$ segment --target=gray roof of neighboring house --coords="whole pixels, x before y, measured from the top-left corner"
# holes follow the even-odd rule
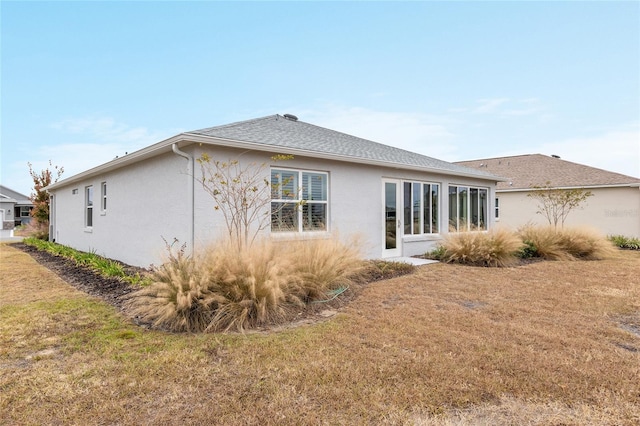
[[[29,197],[16,191],[9,188],[3,185],[0,185],[0,196],[7,197],[4,199],[13,199],[17,204],[22,205],[33,205]]]
[[[507,190],[526,189],[537,186],[546,186],[548,181],[550,186],[565,188],[627,185],[638,186],[640,183],[640,179],[633,177],[580,164],[541,154],[529,154],[525,155],[491,158],[457,162],[456,164],[483,170],[508,178],[508,182],[498,182],[497,190]]]
[[[484,170],[475,170],[459,165],[368,140],[300,121],[293,117],[277,115],[272,115],[265,117],[187,132],[191,134],[273,146],[275,150],[286,148],[306,151],[310,154],[319,153],[345,158],[387,163],[391,165],[419,167],[434,170],[440,170],[448,174],[462,174],[497,180],[501,179]]]

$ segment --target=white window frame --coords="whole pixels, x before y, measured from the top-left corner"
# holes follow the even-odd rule
[[[424,181],[406,180],[402,181],[403,207],[403,219],[404,225],[403,236],[418,235],[435,235],[439,234],[440,208],[441,186],[439,183]],[[428,229],[426,229],[424,218],[425,207],[424,202],[424,186],[428,184],[430,188],[429,195],[429,200],[430,204]],[[419,211],[419,223],[417,233],[415,227],[415,202],[414,198],[415,192],[415,185],[418,185],[420,190],[420,197],[418,209]],[[433,216],[434,212],[431,187],[437,186],[438,191],[435,209],[436,213],[436,218],[435,231],[433,225]],[[407,206],[406,193],[405,189],[407,184],[410,184],[409,199],[409,204],[410,208],[408,213],[404,210]]]
[[[329,173],[324,171],[295,169],[276,167],[272,167],[270,171],[270,176],[272,188],[271,211],[271,224],[270,229],[273,234],[295,233],[316,233],[329,231]],[[283,205],[289,205],[295,210],[295,227],[283,229],[274,228],[274,204]],[[304,220],[305,207],[315,205],[324,205],[324,227],[321,229],[309,229]],[[325,199],[310,199],[311,192],[305,188],[306,180],[314,175],[319,175],[323,176],[325,185],[322,190]],[[274,173],[278,172],[287,173],[294,176],[293,182],[294,186],[289,190],[282,187],[274,187]],[[282,185],[282,178],[277,176],[278,184]],[[310,195],[304,196],[305,191]],[[278,211],[282,213],[282,208]]]
[[[108,182],[105,181],[101,182],[101,195],[100,202],[101,214],[106,214],[107,208],[107,183]]]
[[[488,230],[490,222],[489,211],[489,199],[490,189],[487,187],[476,186],[463,184],[450,184],[447,190],[447,197],[451,198],[451,188],[456,188],[456,201],[455,205],[456,213],[456,224],[451,223],[452,217],[451,213],[452,203],[449,203],[449,211],[447,216],[449,223],[450,232],[463,232],[478,231],[483,232]],[[471,196],[472,190],[476,190],[478,195],[478,212],[480,212],[482,207],[481,200],[481,190],[485,193],[484,219],[483,226],[472,229],[473,221],[472,215]],[[466,190],[466,203],[465,222],[461,221],[461,202],[461,192]],[[480,217],[477,222],[480,224]]]
[[[93,222],[94,218],[93,211],[94,207],[93,196],[93,185],[89,185],[85,187],[84,219],[85,228],[89,229],[93,227]]]

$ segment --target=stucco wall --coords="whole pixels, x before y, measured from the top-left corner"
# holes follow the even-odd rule
[[[188,160],[172,153],[129,166],[77,184],[60,188],[54,192],[55,223],[54,232],[56,241],[86,251],[94,250],[99,254],[143,267],[161,262],[164,251],[163,237],[170,242],[175,238],[181,243],[190,243],[190,218]],[[369,258],[380,258],[383,250],[383,219],[382,178],[424,181],[440,184],[440,230],[447,230],[448,199],[445,195],[449,184],[489,187],[489,201],[496,195],[490,182],[465,178],[454,178],[443,175],[354,164],[296,156],[293,160],[273,162],[270,157],[275,154],[196,145],[191,145],[181,149],[197,158],[205,151],[213,158],[220,160],[239,159],[242,163],[266,163],[264,178],[270,180],[270,166],[328,172],[329,200],[329,232],[312,233],[317,237],[328,237],[330,232],[343,238],[358,235],[362,243],[362,256]],[[215,211],[212,199],[196,181],[194,188],[195,248],[202,248],[225,235],[226,229],[221,212]],[[422,253],[435,247],[440,235],[403,237],[403,255],[408,256]],[[91,230],[84,228],[84,187],[94,185],[94,224]],[[105,215],[100,212],[100,182],[108,182],[108,207]],[[286,241],[292,234],[273,234],[272,238]],[[199,164],[195,163],[195,175],[199,175]],[[78,188],[78,194],[72,195],[72,189]],[[268,226],[263,235],[270,235]]]
[[[57,242],[85,251],[90,251],[134,265],[146,267],[161,260],[164,249],[163,237],[171,242],[174,237],[186,242],[188,232],[187,201],[187,189],[189,177],[186,173],[187,161],[173,154],[166,154],[75,184],[60,188],[53,192],[54,197],[55,221],[52,238]],[[84,226],[85,188],[93,184],[94,198],[93,226],[90,230]],[[102,213],[100,199],[102,182],[107,182],[107,211]],[[72,193],[77,188],[77,194]]]
[[[640,237],[640,188],[620,187],[618,188],[603,188],[589,189],[593,194],[578,208],[568,215],[565,226],[589,226],[597,229],[606,235],[624,235],[630,237]],[[544,225],[548,224],[545,217],[536,213],[538,203],[536,199],[527,196],[527,192],[500,192],[498,196],[500,203],[500,212],[498,223],[515,229],[528,223]]]

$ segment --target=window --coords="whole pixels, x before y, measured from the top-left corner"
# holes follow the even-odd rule
[[[449,225],[450,231],[466,231],[487,230],[488,193],[488,189],[484,188],[461,186],[449,186]]]
[[[294,232],[323,231],[327,230],[328,186],[328,174],[323,172],[314,172],[280,169],[272,169],[271,174],[271,230],[275,232]]]
[[[412,235],[438,233],[438,201],[439,185],[435,184],[418,182],[404,182],[403,186],[404,232],[405,235]]]
[[[30,215],[30,213],[33,207],[25,206],[21,206],[23,207],[18,207],[15,209],[19,210],[19,216],[22,217],[29,217]],[[18,216],[18,212],[16,212],[16,216]]]
[[[85,227],[93,227],[93,186],[86,186],[85,189]]]
[[[499,198],[496,197],[495,200],[495,218],[498,219],[499,217]]]
[[[102,181],[101,186],[101,210],[102,212],[106,212],[107,208],[107,183]]]

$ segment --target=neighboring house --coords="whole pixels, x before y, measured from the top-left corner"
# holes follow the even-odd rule
[[[51,196],[51,240],[85,251],[91,251],[135,265],[144,266],[161,261],[165,248],[163,238],[169,243],[177,239],[190,250],[205,246],[225,235],[226,230],[221,213],[214,210],[214,201],[194,178],[200,174],[200,165],[193,161],[204,153],[219,161],[239,160],[243,166],[252,163],[265,164],[264,180],[289,184],[292,191],[272,191],[271,226],[263,234],[277,240],[326,237],[337,232],[341,238],[357,234],[363,242],[362,253],[366,258],[385,258],[421,254],[433,248],[450,227],[460,229],[488,229],[495,221],[489,200],[495,199],[496,177],[482,170],[475,170],[302,122],[287,113],[183,133],[51,185],[47,189]],[[293,159],[277,162],[272,160],[273,155],[292,155]]]
[[[0,217],[2,224],[1,237],[12,237],[15,226],[29,223],[31,219],[30,213],[34,206],[28,197],[3,185],[0,185]]]
[[[455,163],[502,176],[509,180],[498,183],[495,204],[497,222],[516,228],[528,223],[549,224],[543,215],[536,214],[539,201],[532,197],[528,197],[534,187],[550,186],[554,188],[569,189],[584,188],[592,193],[581,206],[569,213],[565,225],[585,225],[593,227],[608,235],[624,235],[630,237],[640,237],[640,179],[629,176],[563,160],[556,156],[547,156],[539,154],[525,155],[464,161]]]

